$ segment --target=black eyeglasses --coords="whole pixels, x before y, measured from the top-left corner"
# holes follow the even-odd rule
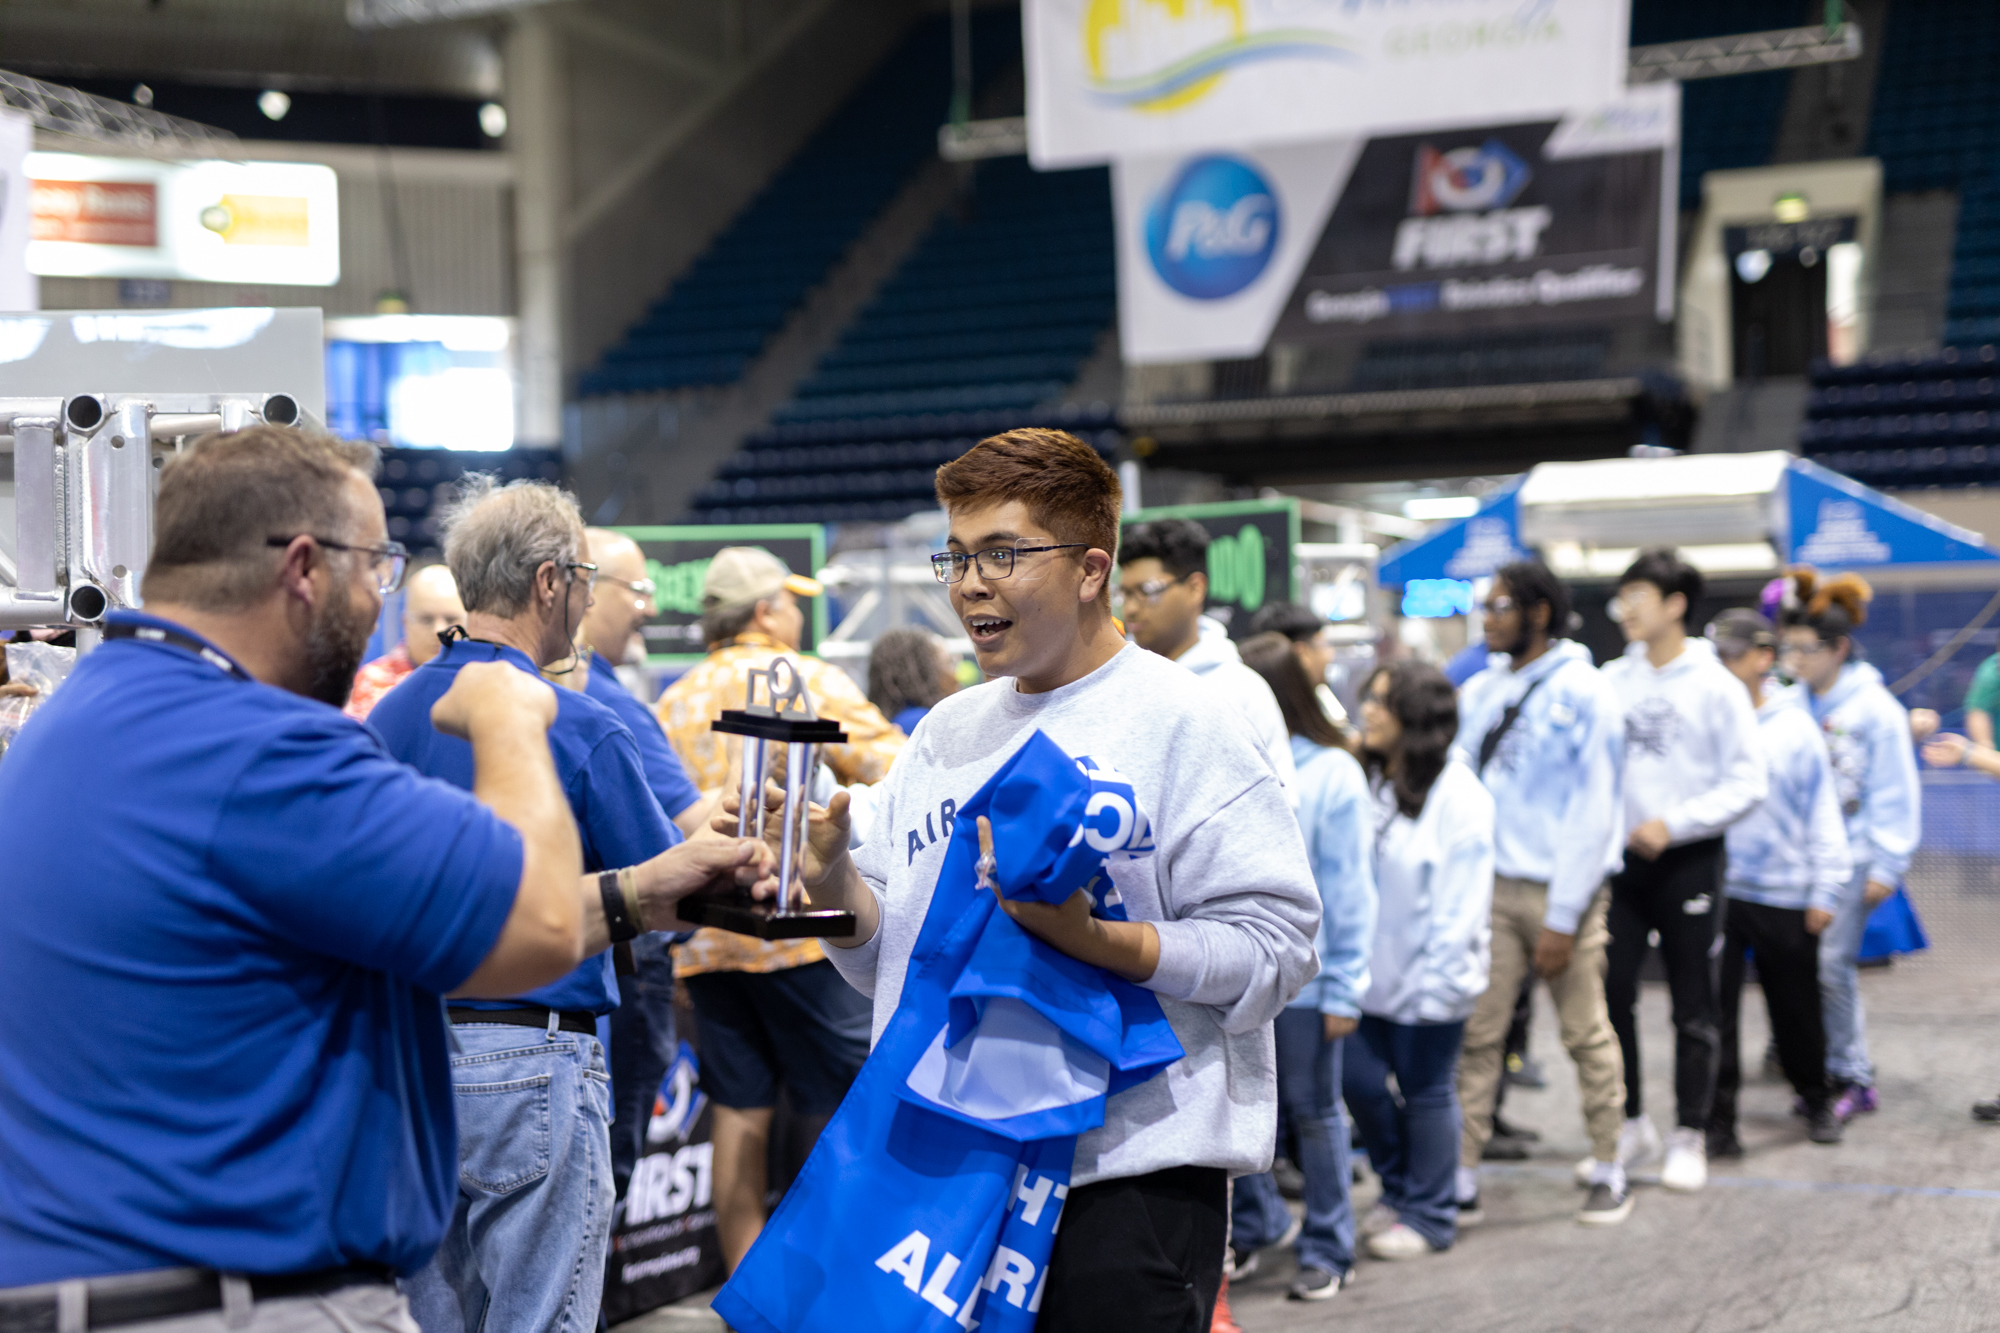
[[[598,565],[594,563],[576,561],[564,562],[566,569],[572,571],[572,580],[576,571],[582,571],[585,575],[584,582],[587,589],[594,588],[598,570]]]
[[[267,538],[266,545],[273,548],[287,547],[300,536],[309,536],[322,547],[348,552],[369,554],[373,556],[372,567],[376,576],[379,593],[385,596],[397,591],[401,585],[409,557],[408,549],[400,543],[391,541],[379,546],[365,546],[346,543],[308,533],[291,536],[272,536]]]
[[[1052,545],[1001,547],[975,553],[947,552],[934,554],[931,558],[932,567],[939,583],[954,584],[964,579],[968,566],[975,566],[983,580],[997,580],[1009,577],[1013,572],[1019,556],[1033,553],[1087,547],[1088,543],[1067,543]]]
[[[1122,605],[1125,601],[1149,603],[1155,600],[1171,587],[1184,583],[1192,575],[1188,574],[1168,579],[1152,579],[1136,585],[1128,589],[1121,586],[1115,590],[1115,600]]]

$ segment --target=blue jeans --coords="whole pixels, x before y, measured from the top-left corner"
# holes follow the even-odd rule
[[[403,1285],[422,1333],[464,1333],[563,1330],[579,1333],[597,1327],[613,1201],[609,1138],[610,1090],[601,1047],[595,1037],[500,1024],[460,1024],[452,1028],[458,1052],[452,1059],[461,1165],[458,1203],[444,1239],[432,1262]]]
[[[1865,1019],[1859,990],[1857,960],[1869,913],[1864,901],[1867,874],[1865,868],[1857,872],[1844,889],[1832,923],[1820,934],[1818,962],[1827,1055],[1827,1074],[1833,1082],[1873,1086],[1874,1073],[1866,1048]]]
[[[1297,1137],[1298,1166],[1304,1178],[1305,1219],[1296,1247],[1297,1263],[1340,1273],[1352,1269],[1355,1223],[1350,1196],[1351,1174],[1349,1125],[1340,1099],[1344,1040],[1325,1041],[1321,1013],[1311,1008],[1286,1008],[1275,1021],[1278,1100]],[[1270,1172],[1236,1180],[1232,1218],[1234,1242],[1239,1249],[1254,1250],[1275,1242],[1290,1224],[1290,1215]]]
[[[1455,1183],[1462,1115],[1456,1092],[1456,1066],[1466,1023],[1404,1024],[1364,1015],[1353,1038],[1346,1040],[1344,1089],[1347,1104],[1382,1185],[1382,1201],[1397,1212],[1399,1219],[1440,1250],[1453,1244],[1456,1227]],[[1386,1081],[1394,1073],[1401,1098],[1391,1094]]]

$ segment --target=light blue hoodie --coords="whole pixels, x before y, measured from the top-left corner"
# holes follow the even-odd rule
[[[1450,759],[1429,792],[1415,821],[1399,812],[1390,782],[1379,781],[1371,792],[1371,817],[1375,820],[1373,861],[1379,901],[1369,966],[1369,984],[1359,1005],[1364,1014],[1407,1025],[1466,1020],[1488,986],[1490,964],[1494,799],[1466,765]]]
[[[1796,690],[1769,692],[1756,712],[1770,778],[1767,798],[1726,831],[1727,896],[1780,908],[1836,911],[1853,869],[1835,777],[1821,733]]]
[[[1547,884],[1546,927],[1572,935],[1600,885],[1621,864],[1625,832],[1621,787],[1624,740],[1624,717],[1615,692],[1592,664],[1587,648],[1571,640],[1555,640],[1542,656],[1515,672],[1508,656],[1496,655],[1460,689],[1460,728],[1452,754],[1479,775],[1495,801],[1495,869],[1501,875]],[[1526,694],[1520,713],[1481,773],[1478,756],[1485,737]]]
[[[1894,887],[1904,878],[1921,834],[1921,803],[1919,781],[1907,711],[1887,690],[1877,669],[1865,662],[1848,662],[1826,695],[1807,694],[1811,712],[1826,739],[1856,870],[1865,869],[1869,879]]]
[[[1324,908],[1316,941],[1321,970],[1288,1006],[1348,1017],[1360,1016],[1359,1000],[1369,985],[1369,956],[1377,916],[1377,892],[1370,862],[1372,804],[1362,766],[1344,750],[1322,746],[1302,736],[1292,736],[1291,747],[1296,766],[1299,798],[1298,815]]]

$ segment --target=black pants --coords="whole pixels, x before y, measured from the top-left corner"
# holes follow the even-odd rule
[[[1208,1333],[1220,1285],[1226,1240],[1227,1174],[1220,1168],[1181,1167],[1079,1187],[1067,1196],[1049,1265],[1037,1333],[1103,1333],[1107,1330],[1144,1330],[1148,1333]]]
[[[1624,869],[1612,876],[1605,995],[1625,1062],[1627,1118],[1642,1113],[1642,1074],[1635,1013],[1640,972],[1649,944],[1649,932],[1656,931],[1670,986],[1672,1020],[1676,1033],[1677,1125],[1704,1131],[1709,1121],[1719,1048],[1717,984],[1715,954],[1723,911],[1724,842],[1716,838],[1672,847],[1651,863],[1628,852]]]
[[[1720,978],[1720,1051],[1711,1126],[1719,1130],[1734,1130],[1741,1078],[1739,1023],[1746,951],[1753,953],[1781,1065],[1794,1090],[1815,1110],[1827,1103],[1832,1091],[1825,1070],[1826,1044],[1818,979],[1818,938],[1805,930],[1805,911],[1733,899],[1728,904]]]

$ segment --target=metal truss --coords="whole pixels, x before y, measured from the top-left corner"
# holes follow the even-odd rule
[[[197,156],[232,159],[237,156],[238,140],[233,134],[190,121],[0,69],[0,105],[26,113],[38,129],[153,156]]]
[[[1862,52],[1862,34],[1859,24],[1848,21],[1835,27],[1815,26],[1751,33],[1631,48],[1627,82],[1634,85],[1671,80],[1691,80],[1858,59]]]
[[[358,28],[378,28],[458,20],[541,4],[548,0],[347,0],[347,14],[351,26]]]

